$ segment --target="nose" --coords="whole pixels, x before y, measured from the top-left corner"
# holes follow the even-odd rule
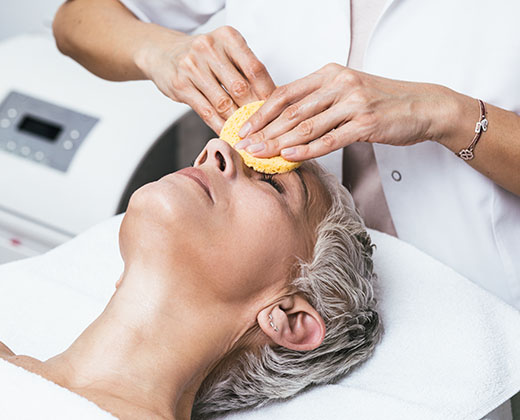
[[[195,161],[194,166],[197,167],[204,164],[214,166],[223,173],[223,175],[229,178],[233,178],[237,175],[237,171],[242,165],[242,159],[237,151],[232,148],[229,144],[222,140],[215,138],[208,142]]]

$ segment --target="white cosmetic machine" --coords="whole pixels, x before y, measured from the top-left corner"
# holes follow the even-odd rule
[[[100,79],[58,51],[53,38],[47,35],[27,35],[8,39],[0,45],[0,263],[39,254],[59,245],[100,221],[125,210],[131,193],[142,185],[190,164],[204,145],[214,134],[188,106],[176,103],[165,96],[149,81],[117,83]]]

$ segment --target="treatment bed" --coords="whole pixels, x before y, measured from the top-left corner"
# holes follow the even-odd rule
[[[520,313],[442,264],[402,241],[372,230],[372,240],[377,246],[374,259],[379,278],[378,293],[379,307],[385,330],[382,341],[371,358],[338,383],[314,388],[291,400],[254,410],[231,414],[222,418],[231,420],[296,419],[302,420],[331,419],[462,420],[467,419],[512,420],[510,398],[520,391]],[[25,354],[44,360],[66,349],[88,324],[96,318],[108,302],[123,267],[118,248],[118,231],[122,216],[116,216],[94,227],[67,243],[43,255],[0,266],[0,340],[18,354]],[[101,419],[114,417],[84,398],[0,359],[0,417],[4,419]]]

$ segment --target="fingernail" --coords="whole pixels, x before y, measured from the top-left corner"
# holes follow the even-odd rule
[[[239,136],[242,138],[245,138],[249,133],[251,129],[252,128],[251,123],[248,122],[242,126],[239,132]]]
[[[247,139],[244,139],[235,144],[235,146],[234,146],[236,150],[240,150],[244,149],[251,144],[251,142],[250,138],[245,138]]]
[[[263,143],[257,143],[259,144],[255,144],[251,145],[246,149],[248,153],[256,153],[261,151],[265,149],[265,144]]]
[[[287,148],[282,150],[281,153],[283,157],[290,157],[296,154],[296,148],[292,147],[293,148]]]

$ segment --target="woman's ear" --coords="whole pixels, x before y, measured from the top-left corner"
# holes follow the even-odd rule
[[[321,316],[303,296],[297,294],[286,297],[275,305],[264,308],[257,316],[257,322],[264,333],[268,336],[277,344],[292,350],[303,351],[308,351],[317,348],[323,341],[326,331],[325,324]]]

